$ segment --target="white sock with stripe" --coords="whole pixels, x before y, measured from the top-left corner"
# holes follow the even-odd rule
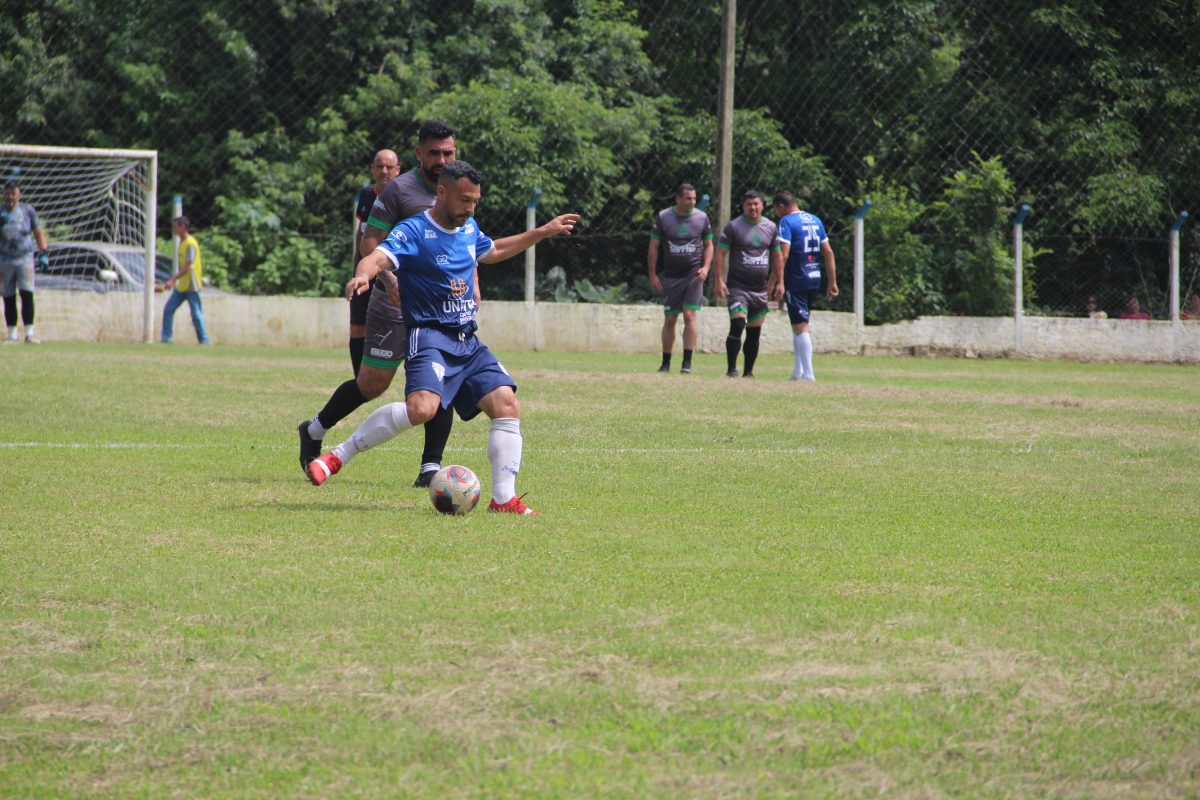
[[[515,482],[520,469],[523,447],[523,440],[520,430],[520,420],[515,418],[498,418],[493,420],[489,434],[487,450],[492,469],[492,495],[495,502],[501,505],[515,497]]]
[[[356,455],[391,440],[403,431],[412,427],[408,418],[406,404],[401,401],[382,406],[371,413],[348,440],[333,448],[332,452],[342,461],[343,465],[348,463]]]

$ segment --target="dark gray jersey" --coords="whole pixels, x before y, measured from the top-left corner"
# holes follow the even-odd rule
[[[667,277],[680,277],[696,273],[703,264],[704,243],[713,237],[710,219],[704,212],[693,210],[688,217],[679,216],[673,206],[657,213],[651,232],[651,240],[665,242],[665,256],[662,262],[662,274]]]
[[[433,205],[436,198],[436,187],[425,182],[418,167],[407,172],[388,183],[373,204],[367,224],[388,234],[396,224],[403,220],[421,213]]]
[[[728,262],[726,282],[757,291],[765,290],[770,270],[770,252],[778,247],[777,228],[774,222],[763,217],[756,223],[751,223],[743,216],[739,216],[728,223],[722,232],[718,246],[728,251]]]

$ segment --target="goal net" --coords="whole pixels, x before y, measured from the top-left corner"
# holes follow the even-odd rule
[[[125,295],[114,299],[131,314],[140,315],[142,340],[153,342],[157,195],[157,151],[115,150],[0,144],[0,183],[18,182],[23,201],[36,209],[49,244],[50,266],[37,272],[36,291],[70,291]]]

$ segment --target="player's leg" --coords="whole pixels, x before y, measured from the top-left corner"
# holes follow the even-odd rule
[[[658,372],[665,373],[670,371],[674,343],[676,336],[677,321],[680,315],[681,310],[664,309],[664,319],[661,331],[662,359]]]
[[[692,369],[692,357],[698,342],[698,314],[703,298],[703,283],[694,277],[688,277],[684,286],[684,293],[682,301],[682,314],[684,322],[683,341],[683,361],[681,367],[681,373],[690,373]]]
[[[439,407],[433,417],[424,425],[425,441],[418,475],[413,484],[414,488],[425,488],[429,486],[432,478],[440,468],[453,426],[453,410],[448,407]]]
[[[727,377],[738,378],[737,365],[737,360],[742,344],[741,340],[747,324],[747,307],[742,303],[733,301],[733,290],[730,290],[729,312],[730,318],[730,330],[726,340],[727,368]]]
[[[350,301],[349,339],[348,347],[352,364],[353,373],[356,377],[359,373],[364,351],[364,345],[367,329],[367,312],[371,296],[373,292],[372,288],[368,288],[364,293],[354,296]]]
[[[812,364],[812,344],[809,332],[809,321],[812,292],[789,292],[785,293],[785,302],[792,325],[793,339],[794,367],[789,380],[796,381],[815,381]]]
[[[492,470],[492,499],[489,504],[489,511],[527,515],[537,514],[516,496],[516,478],[520,471],[523,449],[523,439],[520,428],[520,406],[512,387],[500,386],[479,400],[479,408],[492,420],[488,438],[487,451]]]
[[[162,343],[170,343],[173,338],[173,322],[175,314],[180,305],[184,302],[185,298],[184,294],[173,288],[164,307],[161,337]]]
[[[0,294],[3,298],[5,322],[7,327],[7,335],[6,342],[14,343],[19,341],[17,326],[18,322],[17,299],[17,264],[0,260]]]
[[[399,310],[388,301],[385,293],[372,292],[372,300],[365,311],[366,337],[374,345],[366,352],[354,378],[344,382],[335,390],[323,408],[310,420],[300,423],[298,427],[300,450],[299,459],[302,471],[307,475],[309,463],[321,453],[321,442],[329,430],[368,401],[382,395],[389,387],[397,370],[404,359],[407,346],[407,330]]]
[[[34,325],[35,315],[34,290],[34,264],[31,258],[23,262],[18,273],[17,286],[21,302],[21,317],[24,330],[25,343],[33,344],[41,343],[36,336]]]

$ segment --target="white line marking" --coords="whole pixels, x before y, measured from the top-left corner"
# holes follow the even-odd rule
[[[0,442],[0,448],[65,449],[212,449],[213,445],[205,444],[165,443],[139,443],[133,442],[117,443],[39,442]],[[621,447],[604,449],[596,448],[538,448],[545,452],[568,453],[659,454],[692,454],[712,452],[725,449],[716,447],[660,448]],[[752,449],[756,453],[779,454],[810,454],[819,452],[815,447]],[[294,444],[252,444],[249,448],[263,450],[280,450],[295,449]],[[450,447],[447,452],[484,452],[486,448]]]

